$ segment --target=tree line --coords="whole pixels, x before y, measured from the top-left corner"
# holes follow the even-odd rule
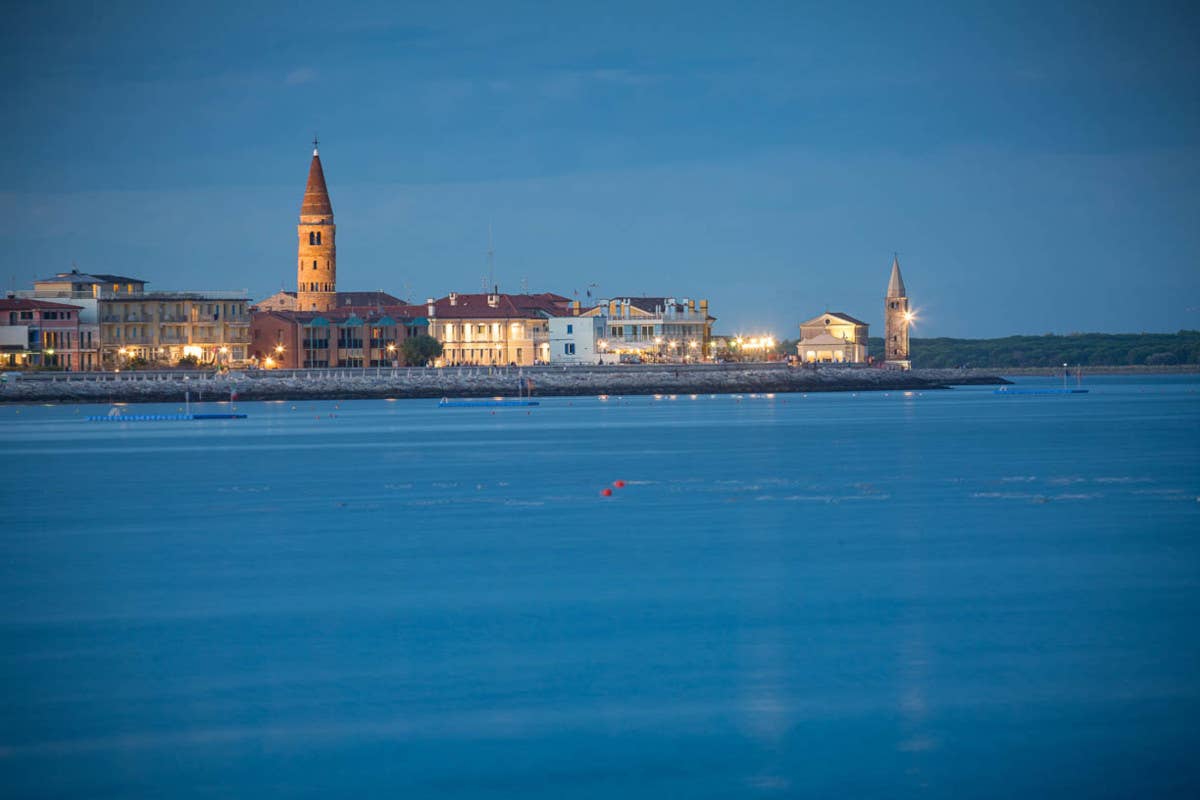
[[[914,338],[910,341],[911,359],[915,367],[935,368],[966,367],[988,368],[1011,367],[1051,367],[1064,365],[1104,366],[1200,364],[1200,331],[1184,331],[1173,334],[1114,334],[1084,333],[1064,335],[1018,336],[990,339]],[[883,337],[870,337],[868,352],[876,361],[883,358],[884,348]]]

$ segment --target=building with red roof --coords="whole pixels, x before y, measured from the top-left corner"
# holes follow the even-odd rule
[[[82,309],[76,305],[26,298],[8,298],[0,300],[0,368],[54,368],[68,370],[83,369],[81,355],[84,350],[92,351],[92,343],[81,335],[79,314]]]
[[[406,339],[427,333],[429,324],[423,315],[424,306],[391,305],[372,308],[346,308],[327,311],[257,311],[252,314],[250,355],[261,367],[286,369],[338,367],[391,367],[404,366],[403,346]]]
[[[548,319],[577,314],[580,306],[567,298],[553,293],[523,294],[505,294],[497,292],[470,294],[451,293],[440,299],[429,299],[426,304],[426,317],[429,323],[429,333],[443,345],[442,362],[449,365],[511,365],[526,366],[550,362]]]

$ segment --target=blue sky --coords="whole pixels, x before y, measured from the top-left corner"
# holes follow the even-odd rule
[[[1200,326],[1200,15],[1186,4],[1029,4],[575,3],[71,3],[23,3],[10,11],[0,55],[7,123],[0,132],[0,205],[6,286],[66,268],[137,274],[157,288],[247,288],[255,298],[295,283],[295,227],[314,131],[318,133],[338,224],[339,289],[384,289],[413,298],[480,289],[490,223],[494,231],[496,276],[503,290],[553,290],[569,296],[597,283],[599,295],[657,294],[709,298],[721,331],[795,336],[795,323],[832,307],[879,325],[892,250],[899,251],[909,291],[923,318],[916,335],[982,336],[1073,331],[1169,331]]]

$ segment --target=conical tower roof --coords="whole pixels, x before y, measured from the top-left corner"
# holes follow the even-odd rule
[[[898,256],[894,256],[890,279],[888,284],[887,297],[906,297],[906,289],[902,278],[898,261]]]
[[[333,212],[318,151],[314,149],[301,210],[301,216],[332,216]]]

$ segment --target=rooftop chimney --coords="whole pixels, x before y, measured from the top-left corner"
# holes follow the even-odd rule
[[[457,306],[457,297],[458,299],[457,293],[451,292],[448,296],[450,306]]]
[[[433,298],[427,298],[426,304],[427,316],[431,317],[435,316],[435,303]]]

